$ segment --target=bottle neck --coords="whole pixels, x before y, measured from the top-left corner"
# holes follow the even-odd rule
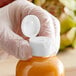
[[[47,57],[43,57],[33,56],[32,58],[26,61],[35,61],[39,62],[48,60],[53,58],[57,56],[55,55]]]

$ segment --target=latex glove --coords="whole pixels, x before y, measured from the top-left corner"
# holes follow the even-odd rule
[[[6,51],[10,54],[15,56],[16,57],[20,59],[27,59],[31,57],[32,55],[31,51],[32,53],[32,51],[28,41],[26,39],[28,38],[24,36],[21,31],[21,22],[24,17],[28,15],[36,15],[39,19],[41,24],[41,28],[39,33],[38,36],[42,36],[51,37],[49,38],[53,40],[52,44],[53,43],[54,50],[58,50],[60,42],[59,43],[60,39],[60,30],[59,21],[54,17],[47,12],[41,8],[27,1],[23,0],[18,0],[20,1],[15,1],[8,5],[2,8],[0,8],[0,48],[1,48]],[[53,26],[51,22],[51,21],[53,21]]]

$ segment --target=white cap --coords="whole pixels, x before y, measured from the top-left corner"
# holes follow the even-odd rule
[[[55,54],[55,48],[53,42],[54,44],[53,40],[47,37],[40,37],[42,36],[38,37],[30,38],[29,43],[30,41],[30,45],[32,48],[32,55],[35,56],[44,57],[48,57]]]
[[[29,15],[25,17],[24,18],[22,22],[21,29],[24,35],[28,37],[30,37],[30,38],[29,42],[31,47],[32,47],[32,55],[35,56],[44,57],[48,57],[55,54],[56,51],[55,50],[54,44],[55,46],[54,41],[54,40],[47,37],[43,37],[41,36],[37,37],[35,36],[39,33],[40,29],[40,22],[38,18],[39,17],[37,17],[34,15]]]
[[[27,17],[26,15],[22,21],[21,28],[23,34],[28,37],[34,37],[39,33],[40,29],[40,22],[37,16],[33,15],[27,15]]]

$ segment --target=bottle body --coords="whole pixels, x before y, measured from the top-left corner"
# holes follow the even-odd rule
[[[25,61],[20,60],[17,65],[16,70],[16,76],[64,76],[64,70],[63,65],[59,59],[55,56],[46,58],[38,57],[32,57],[32,59]]]

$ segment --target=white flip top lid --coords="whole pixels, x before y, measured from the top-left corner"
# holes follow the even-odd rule
[[[40,36],[36,37],[38,34],[40,30],[40,22],[37,16],[33,15],[29,15],[25,17],[24,18],[22,22],[21,28],[23,33],[25,36],[30,37],[29,41],[30,45],[32,48],[32,55],[35,56],[43,57],[47,57],[51,55],[55,54],[55,50],[53,46],[54,44],[53,45],[53,40],[49,39],[51,38]]]

